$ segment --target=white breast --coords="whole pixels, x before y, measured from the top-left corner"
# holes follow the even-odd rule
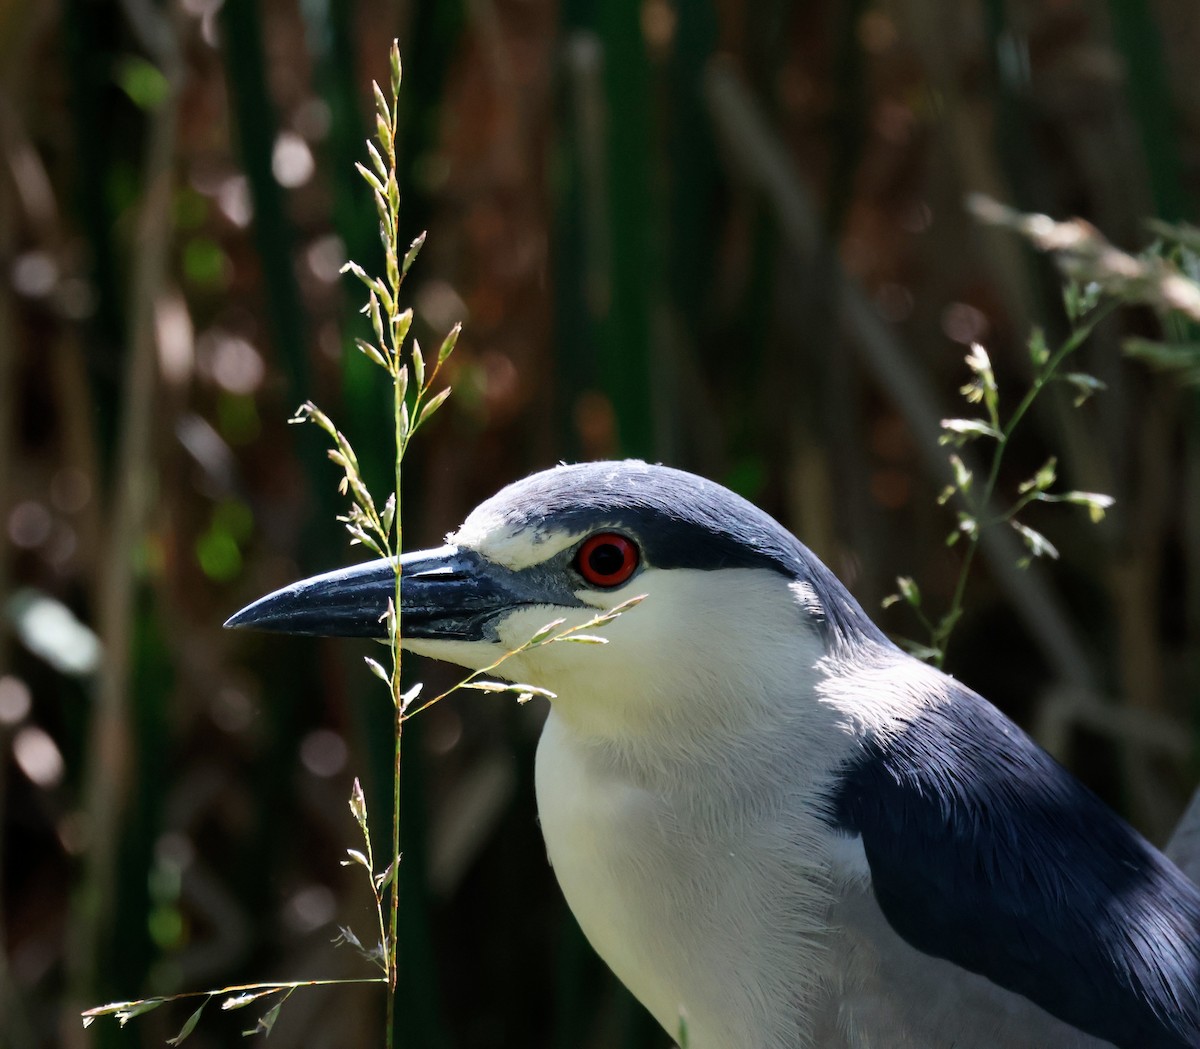
[[[670,1034],[679,1034],[681,1017],[686,1017],[689,1049],[793,1049],[810,1044],[801,1022],[821,992],[816,983],[829,898],[825,863],[805,845],[817,840],[792,818],[783,830],[776,809],[789,789],[780,781],[777,807],[768,800],[751,812],[741,805],[694,804],[685,789],[657,790],[636,783],[602,752],[585,743],[552,710],[539,744],[536,774],[539,813],[549,856],[568,903],[593,947]]]

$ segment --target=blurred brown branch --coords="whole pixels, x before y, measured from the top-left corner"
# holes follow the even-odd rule
[[[1010,229],[1022,235],[1037,248],[1052,255],[1065,277],[1082,285],[1095,284],[1106,294],[1127,302],[1147,305],[1161,312],[1177,311],[1196,321],[1200,321],[1200,284],[1184,275],[1168,260],[1154,254],[1134,256],[1115,247],[1090,223],[1080,218],[1057,221],[1044,214],[1025,214],[978,192],[967,197],[967,208],[981,222]]]
[[[112,902],[115,896],[116,858],[124,806],[133,775],[128,701],[135,591],[138,579],[138,548],[143,540],[156,471],[157,444],[152,438],[157,399],[155,307],[164,286],[173,234],[172,207],[176,173],[179,102],[186,69],[177,35],[184,16],[174,1],[161,13],[144,5],[131,6],[126,13],[136,23],[154,22],[152,30],[142,26],[142,36],[150,42],[169,91],[151,114],[143,167],[143,189],[135,225],[127,316],[129,334],[121,391],[121,421],[114,467],[115,480],[104,541],[96,617],[104,654],[95,694],[82,793],[86,847],[83,875],[70,922],[71,944],[68,953],[73,1000],[85,1003],[102,963],[101,944],[112,931]],[[76,1025],[67,1025],[67,1044],[87,1044]]]

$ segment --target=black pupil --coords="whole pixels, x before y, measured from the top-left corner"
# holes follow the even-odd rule
[[[616,544],[609,543],[598,546],[588,554],[588,567],[598,576],[605,577],[614,575],[621,571],[625,562],[625,554],[623,549]]]

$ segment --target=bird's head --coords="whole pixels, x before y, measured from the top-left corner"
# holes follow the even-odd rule
[[[795,692],[822,657],[861,642],[883,638],[825,566],[771,517],[722,486],[676,469],[630,461],[559,466],[508,486],[479,506],[440,548],[405,554],[402,559],[402,627],[405,649],[478,670],[521,646],[553,620],[563,619],[559,633],[644,594],[644,600],[595,632],[609,643],[600,645],[559,642],[536,646],[507,659],[494,674],[554,691],[564,715],[605,736],[644,731],[651,724],[735,722],[767,697]],[[319,636],[384,636],[382,617],[395,588],[392,562],[375,561],[304,580],[266,596],[233,616],[226,625]]]

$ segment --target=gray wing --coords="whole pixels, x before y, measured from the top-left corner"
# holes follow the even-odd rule
[[[1200,788],[1198,788],[1191,800],[1165,850],[1167,856],[1194,882],[1200,883]]]
[[[832,801],[836,825],[861,840],[870,872],[870,893],[889,927],[930,964],[937,959],[988,980],[1013,998],[1022,997],[1075,1028],[1128,1049],[1195,1049],[1200,1043],[1200,890],[1187,878],[989,704],[955,682],[951,702],[928,708],[886,743],[869,744],[860,760],[845,769]]]
[[[901,938],[886,920],[866,882],[850,885],[831,915],[832,924],[840,930],[831,948],[836,985],[830,987],[830,997],[818,1013],[813,1044],[824,1049],[1113,1049],[1112,1043],[1096,1039],[1061,1021],[1025,998],[949,961],[922,953]]]

